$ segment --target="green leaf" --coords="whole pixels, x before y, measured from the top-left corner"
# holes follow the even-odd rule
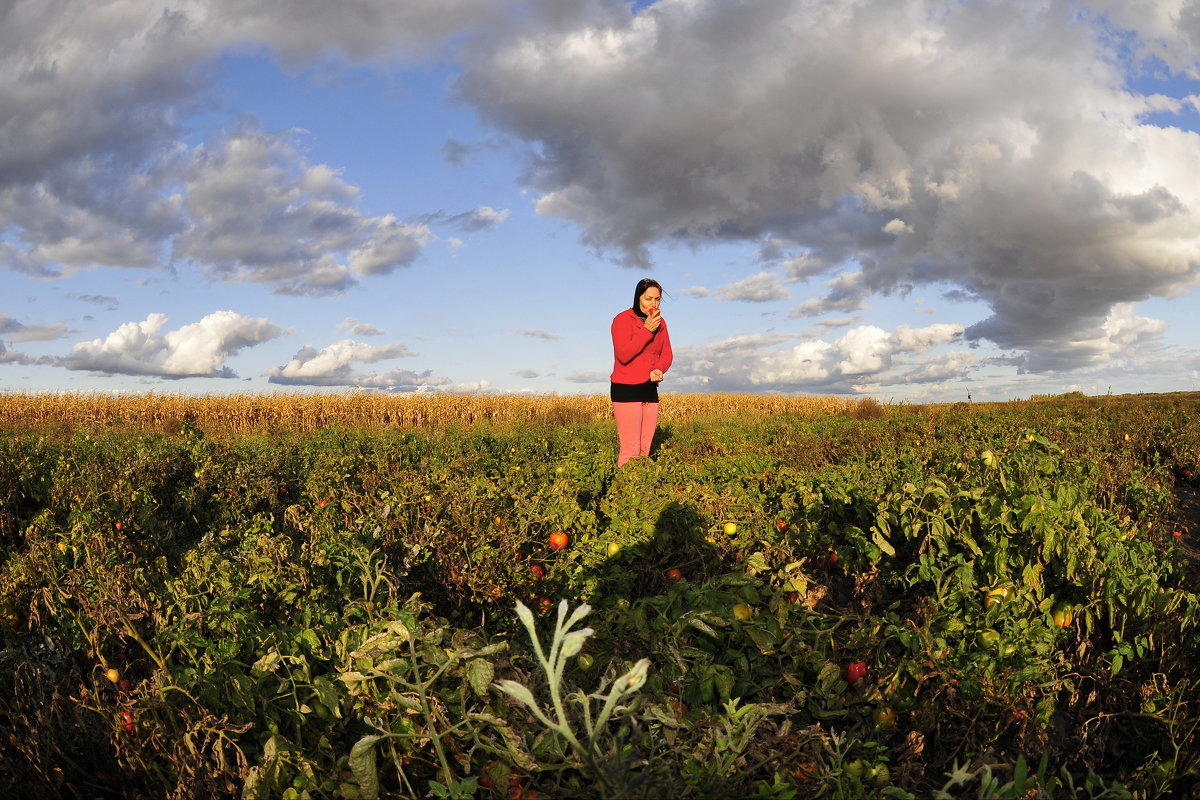
[[[321,648],[321,644],[315,632],[311,628],[306,628],[296,635],[295,640],[296,644],[304,645],[311,652],[318,652]]]
[[[1019,797],[1023,796],[1025,792],[1028,773],[1028,765],[1023,755],[1019,755],[1016,763],[1014,767],[1013,779],[1012,783],[1013,787],[1014,796]]]

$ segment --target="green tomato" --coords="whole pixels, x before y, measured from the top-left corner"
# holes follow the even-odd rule
[[[1073,622],[1074,614],[1072,607],[1066,603],[1060,603],[1052,610],[1052,621],[1055,627],[1062,628],[1067,628],[1071,626]]]
[[[585,671],[589,671],[594,664],[594,658],[591,654],[584,652],[586,653],[580,653],[577,658],[577,663],[580,668]]]

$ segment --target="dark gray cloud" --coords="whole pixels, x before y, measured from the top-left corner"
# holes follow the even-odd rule
[[[181,119],[199,108],[211,109],[219,55],[235,47],[263,47],[291,68],[331,61],[383,65],[436,55],[465,30],[486,25],[503,9],[489,0],[351,0],[333,5],[315,0],[281,3],[270,0],[173,0],[164,4],[125,3],[114,0],[61,0],[45,3],[20,0],[0,9],[0,235],[0,267],[50,279],[91,267],[160,268],[172,260],[191,262],[218,280],[260,282],[288,295],[339,292],[365,276],[384,274],[414,261],[428,237],[423,230],[388,217],[366,217],[356,210],[354,193],[329,167],[309,164],[294,142],[258,131],[249,122],[198,149],[185,145]]]
[[[627,265],[647,266],[654,246],[741,240],[757,245],[767,280],[690,293],[730,299],[772,299],[807,281],[820,288],[791,311],[793,318],[862,311],[871,298],[935,284],[947,296],[984,302],[991,314],[964,326],[966,340],[996,342],[1021,369],[1079,370],[1118,356],[1117,344],[1150,353],[1162,331],[1122,310],[1138,300],[1188,293],[1200,282],[1200,136],[1168,124],[1187,101],[1132,93],[1129,78],[1140,63],[1197,77],[1200,7],[1196,0],[1070,0],[1060,3],[917,0],[664,0],[632,13],[624,0],[296,0],[172,0],[160,5],[99,0],[0,3],[0,267],[48,281],[90,268],[197,269],[214,280],[260,284],[285,295],[326,295],[415,264],[433,236],[427,225],[359,211],[357,192],[331,165],[310,162],[299,134],[265,132],[249,119],[197,145],[183,125],[193,111],[214,109],[220,55],[241,48],[263,49],[292,70],[346,63],[388,70],[415,59],[439,58],[462,69],[454,94],[498,133],[471,143],[448,137],[442,156],[459,164],[481,150],[522,152],[538,211],[577,224],[584,241]],[[430,217],[466,232],[495,227],[507,212],[485,208]],[[75,359],[160,374],[153,357],[128,360],[101,348]],[[949,366],[912,365],[913,380]]]
[[[366,217],[352,207],[356,191],[325,165],[309,165],[287,138],[250,129],[198,151],[188,171],[185,207],[190,224],[174,238],[173,257],[196,263],[213,276],[225,281],[264,283],[284,294],[324,294],[343,291],[362,277],[385,274],[412,263],[431,236],[427,228],[398,221],[392,217]]]
[[[34,358],[26,354],[7,348],[4,342],[0,340],[0,364],[30,365],[37,362]]]
[[[538,211],[576,222],[586,241],[626,264],[647,267],[652,244],[740,239],[758,243],[764,261],[789,263],[790,279],[803,280],[832,269],[850,274],[797,310],[801,315],[860,310],[869,298],[927,284],[954,287],[991,307],[993,316],[967,328],[967,336],[1028,353],[1028,362],[1083,366],[1089,358],[1069,345],[1104,322],[1117,304],[1189,290],[1200,280],[1200,149],[1196,133],[1147,123],[1147,115],[1180,107],[1178,101],[1129,93],[1125,74],[1138,50],[1166,53],[1177,68],[1194,71],[1197,4],[1172,1],[1021,4],[995,1],[947,4],[925,0],[764,0],[750,5],[698,0],[688,3],[660,2],[632,16],[615,3],[570,3],[553,24],[495,36],[489,48],[474,51],[457,91],[493,125],[528,145],[528,184],[539,193]],[[1107,35],[1115,22],[1141,34],[1128,54],[1129,37]]]
[[[53,340],[61,338],[67,333],[69,329],[66,323],[40,324],[25,324],[0,311],[0,340],[11,342],[44,341]]]
[[[510,213],[508,209],[497,209],[487,206],[483,206],[470,211],[451,214],[442,211],[420,217],[420,223],[424,225],[445,225],[466,232],[475,232],[489,230],[496,228],[507,219]]]

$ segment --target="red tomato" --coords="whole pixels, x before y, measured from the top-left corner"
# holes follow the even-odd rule
[[[544,569],[539,565],[535,564],[530,567],[530,569],[536,580],[544,577]]]
[[[848,665],[846,669],[845,676],[847,683],[852,687],[856,686],[866,675],[867,671],[867,665],[861,661],[856,661]]]
[[[678,581],[682,579],[683,575],[680,569],[676,568],[671,568],[665,573],[667,578],[673,581]]]
[[[568,535],[563,532],[559,531],[551,534],[549,538],[549,544],[552,549],[557,550],[561,550],[565,548],[569,541]]]

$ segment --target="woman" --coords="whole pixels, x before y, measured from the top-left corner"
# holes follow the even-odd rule
[[[648,455],[657,423],[659,406],[658,385],[671,365],[673,356],[666,324],[660,314],[662,290],[658,282],[645,277],[636,284],[633,306],[614,317],[611,327],[614,353],[614,363],[610,391],[620,444],[618,467],[622,466],[631,458]]]

